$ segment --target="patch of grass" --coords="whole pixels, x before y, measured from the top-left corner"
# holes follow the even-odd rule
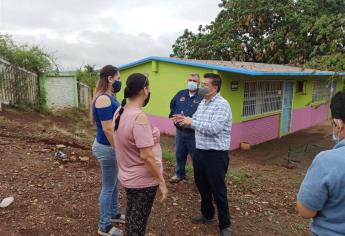
[[[186,173],[190,174],[193,173],[193,166],[189,164],[186,164],[185,169]]]
[[[235,183],[240,185],[244,183],[248,177],[249,176],[247,172],[245,170],[241,169],[233,169],[229,171],[226,176],[227,178],[235,182]]]
[[[162,153],[163,158],[165,161],[174,162],[175,162],[175,153],[172,152],[164,149],[163,148]]]

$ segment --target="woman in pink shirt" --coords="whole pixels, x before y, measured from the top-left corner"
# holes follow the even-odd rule
[[[119,171],[118,177],[120,182],[124,187],[126,191],[127,202],[125,226],[127,236],[144,236],[147,222],[158,187],[162,194],[161,201],[165,200],[168,192],[162,172],[162,153],[160,143],[160,133],[158,129],[151,124],[142,109],[149,101],[150,95],[149,82],[147,77],[142,74],[136,73],[129,76],[126,82],[126,87],[124,91],[124,100],[122,101],[121,108],[117,110],[114,116],[114,131],[113,135],[114,139]]]

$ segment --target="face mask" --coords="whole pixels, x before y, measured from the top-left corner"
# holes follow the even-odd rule
[[[333,119],[333,126],[332,124],[333,131],[332,138],[334,142],[335,140],[336,144],[340,142],[339,134],[337,130],[338,127],[341,126],[342,126],[340,121],[336,119]]]
[[[144,101],[143,107],[144,107],[148,104],[150,99],[150,94],[152,93],[149,92],[147,97]]]
[[[202,96],[206,96],[204,95],[208,94],[208,89],[204,87],[200,87],[198,91],[198,95]]]
[[[339,143],[339,138],[337,137],[336,136],[334,131],[332,137],[333,140],[336,144]]]
[[[118,93],[121,89],[121,85],[122,85],[121,81],[117,80],[116,79],[112,85],[112,92],[114,93]]]
[[[188,81],[188,89],[189,91],[193,91],[197,90],[198,86],[198,84],[196,82],[192,81]]]

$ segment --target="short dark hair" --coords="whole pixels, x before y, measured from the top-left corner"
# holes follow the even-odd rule
[[[219,92],[221,89],[222,80],[220,76],[218,74],[212,73],[206,73],[205,75],[204,73],[204,78],[212,79],[212,85],[217,86],[218,86],[217,92]]]
[[[339,92],[335,94],[331,100],[331,102],[330,106],[332,118],[337,119],[341,119],[345,124],[345,92]]]

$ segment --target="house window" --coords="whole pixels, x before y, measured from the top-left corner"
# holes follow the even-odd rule
[[[313,87],[312,102],[314,102],[325,101],[329,99],[331,95],[331,89],[327,80],[314,80],[313,83]]]
[[[297,81],[296,86],[296,93],[301,93],[302,95],[305,91],[305,81]]]
[[[271,112],[278,111],[282,110],[282,81],[247,81],[244,85],[244,93],[243,112],[242,117],[246,117],[255,115],[259,115]]]

